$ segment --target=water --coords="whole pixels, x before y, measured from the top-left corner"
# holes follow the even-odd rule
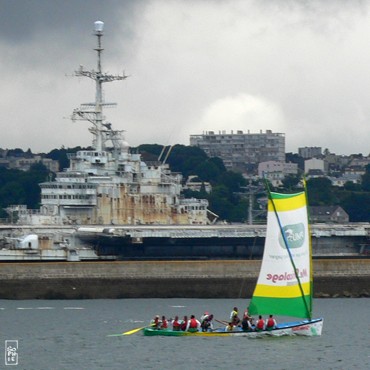
[[[169,369],[173,370],[192,369],[275,369],[370,369],[370,326],[368,317],[370,312],[370,299],[316,299],[315,304],[316,316],[323,316],[325,320],[322,337],[288,337],[255,339],[240,337],[215,338],[195,337],[144,337],[141,332],[129,336],[107,337],[108,334],[119,333],[143,326],[156,314],[172,317],[194,314],[199,317],[206,309],[220,319],[226,319],[235,304],[242,312],[246,306],[246,300],[218,299],[129,299],[105,300],[36,300],[14,301],[0,300],[0,346],[3,346],[0,352],[4,353],[5,340],[18,340],[19,364],[10,368],[18,370],[119,369]],[[0,358],[0,369],[8,368],[3,354]]]

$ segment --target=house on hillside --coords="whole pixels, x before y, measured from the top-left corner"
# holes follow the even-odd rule
[[[337,223],[345,223],[349,222],[349,216],[345,210],[339,206],[310,206],[310,221],[313,223],[322,223],[326,222]]]

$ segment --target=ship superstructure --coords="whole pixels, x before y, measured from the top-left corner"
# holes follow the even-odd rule
[[[113,225],[156,224],[194,224],[205,225],[218,217],[208,210],[208,200],[183,199],[181,195],[182,187],[182,175],[171,172],[168,165],[160,162],[144,163],[139,154],[131,153],[122,130],[114,130],[111,123],[106,122],[103,113],[103,107],[115,105],[103,101],[103,83],[127,79],[125,74],[111,75],[102,72],[101,59],[103,50],[102,41],[104,22],[97,21],[94,28],[97,39],[97,70],[87,71],[82,66],[75,72],[76,76],[87,77],[94,80],[96,84],[95,102],[83,104],[72,112],[72,120],[85,120],[93,125],[88,129],[93,136],[92,150],[82,150],[69,155],[70,167],[57,175],[55,181],[41,183],[41,205],[40,212],[26,212],[20,213],[21,222],[45,224],[109,224]]]

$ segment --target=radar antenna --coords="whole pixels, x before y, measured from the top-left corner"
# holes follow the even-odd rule
[[[113,106],[117,104],[113,103],[103,103],[103,92],[102,85],[103,83],[126,79],[128,77],[124,73],[121,75],[113,75],[102,72],[101,62],[103,49],[101,40],[103,35],[104,22],[100,21],[96,21],[94,24],[94,33],[97,38],[97,48],[93,49],[97,51],[97,71],[93,70],[89,71],[84,69],[84,68],[81,64],[80,68],[75,72],[75,76],[82,77],[87,77],[93,79],[96,84],[96,89],[95,102],[82,104],[79,108],[74,109],[72,116],[72,120],[83,120],[91,122],[94,126],[88,130],[93,133],[94,137],[93,143],[96,151],[101,151],[105,149],[105,145],[104,144],[106,140],[105,133],[108,124],[103,123],[104,118],[103,113],[103,106]]]

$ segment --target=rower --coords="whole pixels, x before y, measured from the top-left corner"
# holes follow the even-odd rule
[[[236,307],[234,307],[233,310],[230,315],[230,319],[234,326],[238,325],[240,322],[240,320],[238,316],[238,308]]]
[[[256,324],[255,329],[257,331],[263,331],[265,328],[265,323],[261,315],[260,314]]]
[[[275,319],[274,320],[273,315],[270,315],[268,319],[266,321],[266,330],[272,330],[276,328],[277,323]]]

